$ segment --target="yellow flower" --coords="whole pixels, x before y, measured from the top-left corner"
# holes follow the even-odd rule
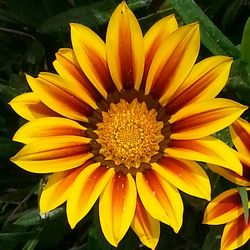
[[[174,15],[166,17],[159,21],[143,37],[137,19],[123,1],[115,10],[109,21],[106,38],[106,45],[91,29],[79,24],[71,24],[71,34],[73,49],[61,49],[56,55],[54,66],[58,74],[42,73],[36,78],[26,76],[32,92],[21,95],[13,99],[10,104],[17,113],[30,121],[18,130],[13,139],[26,144],[11,160],[23,169],[37,173],[52,173],[41,195],[40,209],[44,214],[67,201],[66,209],[69,223],[72,228],[86,215],[99,197],[99,213],[102,230],[106,239],[116,247],[131,226],[144,245],[152,249],[156,247],[160,232],[160,221],[171,226],[176,233],[180,230],[183,218],[183,204],[178,189],[191,195],[210,200],[210,187],[209,180],[204,170],[194,161],[203,161],[232,169],[241,175],[242,168],[238,159],[224,143],[209,135],[229,125],[241,115],[246,107],[230,100],[215,97],[224,86],[227,80],[232,60],[225,56],[214,56],[195,64],[198,55],[200,43],[199,25],[195,23],[178,28]]]
[[[230,250],[238,248],[244,245],[250,238],[250,221],[246,225],[243,207],[238,189],[231,189],[220,194],[209,203],[205,211],[203,223],[213,225],[226,224],[222,235],[221,244],[221,250]],[[243,169],[242,176],[230,170],[214,165],[209,165],[210,169],[226,178],[230,181],[238,185],[250,187],[250,124],[245,120],[240,118],[233,123],[230,127],[230,132],[232,140],[238,152],[235,151],[235,153],[241,161]],[[247,188],[248,196],[249,194],[250,188]],[[250,199],[247,206],[250,208]]]

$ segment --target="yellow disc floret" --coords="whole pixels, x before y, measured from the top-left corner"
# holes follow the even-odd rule
[[[103,121],[97,124],[97,128],[96,132],[98,136],[97,142],[101,145],[100,153],[104,156],[106,160],[112,160],[117,166],[122,164],[129,169],[132,167],[137,169],[141,163],[149,163],[152,156],[158,153],[160,147],[159,144],[165,137],[161,134],[161,130],[163,127],[163,122],[157,121],[157,113],[155,109],[149,110],[144,102],[140,103],[135,98],[130,104],[124,100],[122,98],[119,103],[110,105],[110,109],[106,112],[102,112]]]

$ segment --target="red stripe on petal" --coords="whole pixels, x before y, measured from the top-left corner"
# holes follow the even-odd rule
[[[222,237],[221,245],[222,249],[234,249],[239,247],[245,244],[248,239],[249,241],[250,235],[250,234],[247,234],[247,236],[245,231],[250,229],[250,220],[248,220],[248,224],[246,224],[244,214],[242,214],[242,215],[232,222],[226,225]],[[234,244],[234,246],[233,247],[230,245]],[[243,234],[245,234],[244,238],[243,235]]]
[[[154,172],[155,171],[149,170],[147,170],[143,172],[144,177],[146,178],[148,183],[152,190],[153,191],[163,207],[168,211],[168,206],[165,205],[169,204],[171,205],[171,203],[168,198],[165,192],[158,179],[158,178]]]
[[[236,122],[235,122],[231,125],[233,130],[234,130],[235,134],[239,137],[241,141],[244,145],[248,151],[250,155],[250,132],[248,131],[242,126],[241,125],[237,120]]]
[[[97,91],[89,80],[83,72],[78,64],[77,60],[74,55],[73,57],[73,61],[70,61],[65,55],[64,57],[63,50],[61,54],[59,50],[59,52],[55,54],[57,59],[64,67],[66,71],[67,70],[70,74],[73,77],[87,90],[88,94],[92,96],[95,100],[99,100],[101,97],[101,96],[98,91]]]
[[[100,82],[102,82],[102,84],[105,89],[108,93],[114,91],[115,87],[111,78],[108,67],[106,61],[105,61],[98,55],[94,49],[89,48],[85,47],[85,51],[88,57],[91,58],[91,62],[96,70],[97,74],[95,75],[98,76]]]
[[[204,112],[199,113],[175,122],[171,125],[171,131],[174,132],[189,130],[190,128],[195,129],[193,128],[198,128],[203,127],[204,124],[207,124],[211,122],[213,122],[216,120],[221,119],[226,116],[225,115],[226,109],[225,112],[222,112],[220,108],[212,110],[211,110]]]

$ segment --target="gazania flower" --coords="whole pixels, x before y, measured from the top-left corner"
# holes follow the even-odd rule
[[[226,250],[235,249],[244,245],[250,238],[250,221],[245,222],[243,206],[237,189],[232,189],[222,193],[209,203],[206,209],[203,222],[211,225],[226,224],[222,235],[221,244],[221,249]],[[243,168],[243,173],[240,175],[230,170],[218,166],[212,165],[209,166],[213,171],[221,175],[230,181],[238,185],[250,187],[250,124],[246,121],[242,119],[239,119],[230,126],[230,133],[234,144],[238,152],[235,152],[241,161]],[[248,197],[250,193],[250,188],[247,187]],[[248,205],[250,209],[250,199]]]
[[[169,16],[159,21],[143,37],[137,19],[123,1],[115,10],[109,21],[106,38],[106,45],[91,29],[79,24],[71,24],[71,34],[73,49],[61,49],[56,55],[54,66],[58,74],[42,73],[36,78],[26,76],[32,92],[21,95],[12,100],[10,104],[17,113],[30,121],[18,130],[13,139],[26,144],[11,160],[23,169],[37,173],[52,173],[41,195],[40,210],[45,213],[67,201],[66,209],[69,223],[72,228],[86,215],[99,197],[99,214],[101,227],[105,238],[116,247],[131,226],[144,245],[154,249],[158,241],[160,232],[160,221],[171,226],[176,233],[180,230],[183,218],[183,203],[178,189],[191,195],[210,200],[210,187],[209,180],[204,170],[194,161],[202,161],[220,165],[233,170],[240,174],[242,170],[239,160],[224,143],[209,135],[227,126],[239,117],[246,108],[231,100],[215,98],[227,81],[232,59],[224,56],[211,57],[195,64],[200,46],[199,25],[195,23],[178,28],[175,16]]]

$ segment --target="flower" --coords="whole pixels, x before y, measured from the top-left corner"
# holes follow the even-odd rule
[[[221,249],[226,250],[235,249],[244,245],[250,238],[250,222],[248,219],[248,223],[245,222],[244,211],[239,192],[236,188],[224,192],[212,200],[208,205],[205,211],[203,223],[209,224],[211,225],[226,224],[222,235],[221,244]],[[243,170],[242,176],[230,170],[214,165],[209,165],[210,169],[224,177],[237,185],[250,187],[250,124],[245,120],[240,118],[233,123],[230,127],[230,132],[232,140],[238,152],[234,152],[239,158],[242,164]],[[248,197],[249,196],[250,188],[247,188]],[[250,208],[250,199],[247,206]]]
[[[195,64],[198,55],[200,43],[199,26],[197,22],[179,28],[173,15],[166,17],[159,21],[143,36],[138,22],[126,3],[122,2],[115,10],[109,21],[106,37],[106,45],[91,29],[79,24],[71,24],[71,36],[73,49],[60,49],[56,56],[54,66],[58,74],[42,73],[36,78],[27,75],[27,79],[32,91],[15,98],[9,103],[17,113],[30,121],[17,131],[13,139],[26,144],[11,160],[23,169],[37,173],[52,173],[41,195],[40,202],[40,209],[44,214],[67,201],[66,210],[69,223],[72,228],[86,215],[99,197],[99,215],[101,227],[105,238],[116,247],[131,226],[144,245],[152,249],[156,247],[160,233],[160,221],[171,226],[176,233],[180,230],[183,218],[183,203],[178,189],[191,195],[210,200],[210,182],[205,172],[196,161],[203,161],[223,166],[241,174],[242,168],[238,159],[226,144],[209,135],[229,125],[241,115],[246,107],[230,100],[215,97],[226,83],[232,62],[231,58],[224,56],[214,56]]]

